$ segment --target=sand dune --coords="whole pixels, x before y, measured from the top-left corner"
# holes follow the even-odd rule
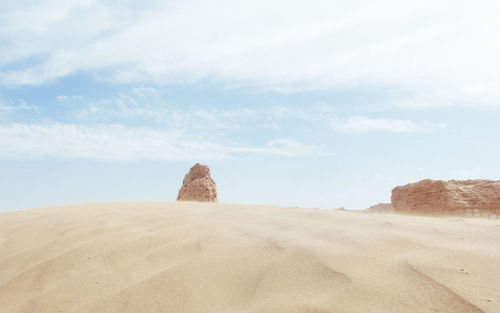
[[[21,211],[0,214],[0,312],[11,312],[284,312],[500,312],[500,220],[418,217],[386,214],[360,214],[348,212],[262,206],[183,202],[179,203],[101,203]]]

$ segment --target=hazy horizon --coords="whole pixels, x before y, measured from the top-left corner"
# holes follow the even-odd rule
[[[392,187],[424,179],[500,179],[500,123],[500,52],[498,2],[438,1],[401,2],[397,1],[255,1],[131,1],[52,1],[3,2],[0,8],[0,211],[74,203],[109,201],[175,201],[184,175],[195,162],[210,165],[221,202],[328,208],[363,209],[380,202],[389,202]]]

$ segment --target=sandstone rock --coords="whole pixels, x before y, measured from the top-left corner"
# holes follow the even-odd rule
[[[373,205],[366,209],[365,212],[370,213],[389,213],[394,211],[394,208],[393,208],[391,203],[378,203],[380,204]]]
[[[486,180],[465,180],[461,181],[455,180],[446,181],[426,179],[418,182],[396,187],[392,191],[391,201],[394,208],[397,212],[424,214],[461,215],[490,216],[500,215],[500,181]]]
[[[189,201],[212,202],[218,202],[217,196],[216,185],[212,178],[210,176],[210,170],[208,166],[196,163],[184,177],[183,184],[178,194],[177,201]]]

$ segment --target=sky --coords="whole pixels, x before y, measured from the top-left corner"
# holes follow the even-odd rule
[[[500,179],[500,25],[498,1],[423,0],[419,1],[324,1],[202,0],[164,1],[25,0],[0,2],[0,211],[23,209],[75,203],[109,201],[175,201],[184,175],[196,161],[210,166],[221,202],[324,208],[363,209],[380,202],[390,202],[391,188],[423,179]]]

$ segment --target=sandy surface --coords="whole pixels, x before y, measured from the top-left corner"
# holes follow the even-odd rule
[[[500,312],[500,220],[420,217],[245,205],[185,203],[104,203],[21,211],[0,214],[0,312],[232,312],[317,312]]]

